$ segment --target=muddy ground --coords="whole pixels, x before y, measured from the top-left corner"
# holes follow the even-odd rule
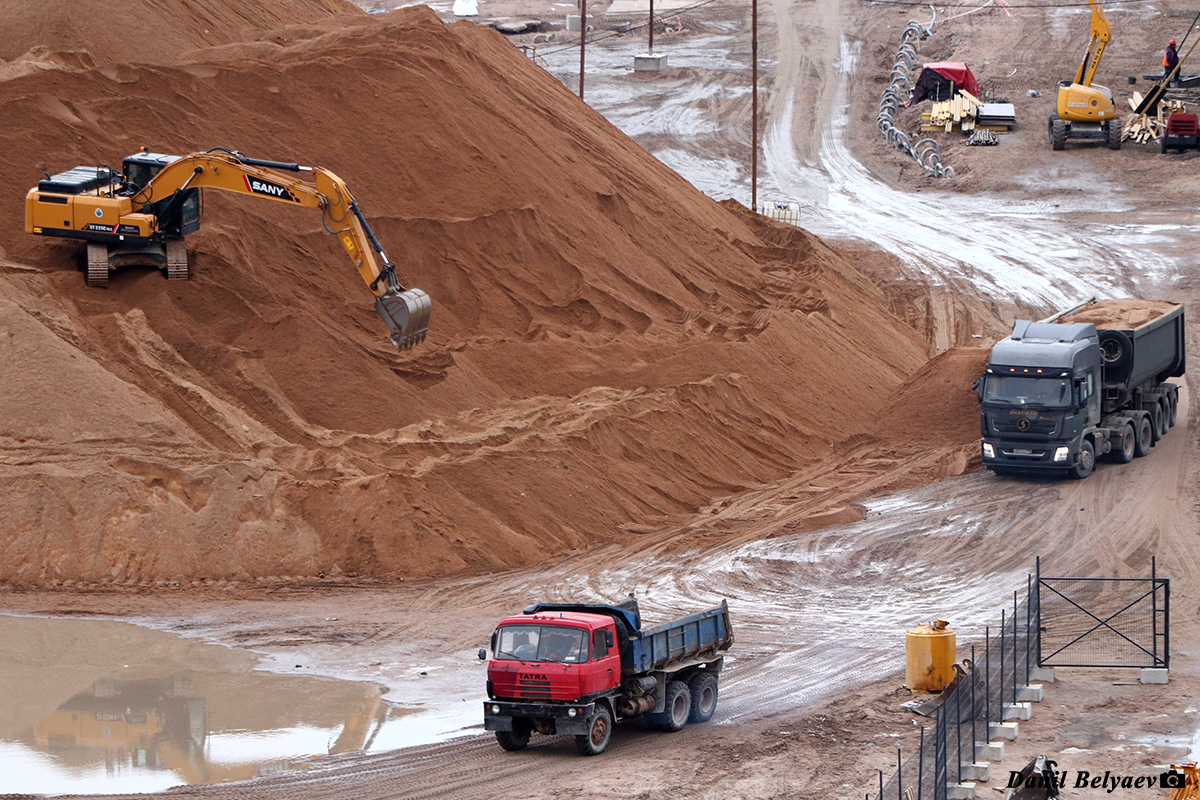
[[[389,583],[343,579],[310,585],[224,582],[154,591],[117,587],[88,592],[5,590],[0,607],[18,613],[116,616],[281,657],[321,673],[377,680],[398,693],[414,693],[413,667],[433,663],[442,669],[427,693],[441,698],[458,691],[477,703],[483,680],[474,654],[498,617],[534,598],[605,597],[636,590],[652,620],[728,596],[737,635],[716,723],[675,734],[621,730],[602,759],[579,759],[568,740],[550,740],[519,754],[504,753],[485,735],[392,753],[326,759],[302,774],[235,785],[180,789],[175,795],[218,798],[576,797],[665,798],[807,798],[863,795],[877,785],[877,769],[891,770],[897,745],[911,753],[923,719],[901,709],[902,630],[933,615],[950,617],[964,645],[977,641],[1039,557],[1058,574],[1146,575],[1151,555],[1172,582],[1172,672],[1168,687],[1136,686],[1133,671],[1060,670],[993,774],[999,778],[1043,752],[1068,769],[1153,774],[1187,754],[1197,729],[1200,572],[1195,558],[1200,492],[1197,488],[1197,384],[1189,378],[1186,411],[1176,429],[1149,457],[1124,467],[1106,465],[1085,482],[1021,481],[974,472],[877,501],[859,522],[851,506],[866,497],[916,485],[910,469],[934,473],[945,465],[921,463],[920,435],[908,454],[865,465],[852,448],[797,475],[719,500],[688,519],[617,544],[577,552],[549,566],[447,579]],[[1178,224],[1155,246],[1167,269],[1149,271],[1135,241],[1104,257],[1131,266],[1119,285],[1195,307],[1200,291],[1191,261],[1196,187],[1189,159],[1130,146],[1118,152],[1076,146],[1053,155],[1044,141],[1044,118],[1055,81],[1068,75],[1082,50],[1087,15],[1080,8],[988,10],[945,23],[921,51],[931,59],[958,58],[971,62],[984,88],[1018,101],[1022,126],[993,149],[946,146],[946,161],[960,170],[957,183],[936,185],[885,147],[874,130],[874,106],[900,27],[913,8],[781,0],[764,8],[780,64],[768,117],[779,114],[788,72],[813,84],[811,110],[796,116],[793,145],[801,160],[818,166],[825,122],[837,104],[835,63],[845,38],[861,43],[861,56],[849,80],[849,149],[879,182],[913,199],[933,192],[960,195],[980,208],[1031,197],[1071,207],[1048,213],[1043,225],[1060,236],[1129,218]],[[908,261],[848,242],[838,246],[886,287],[891,306],[926,334],[931,353],[1001,331],[1016,307],[1041,305],[1015,294],[999,297],[965,279],[915,270]],[[1110,14],[1116,32],[1100,75],[1121,93],[1124,77],[1154,70],[1160,43],[1180,36],[1188,21],[1166,5]],[[1098,796],[1098,790],[1067,790],[1066,796]],[[998,796],[995,777],[979,796]],[[938,9],[941,19],[968,9]]]

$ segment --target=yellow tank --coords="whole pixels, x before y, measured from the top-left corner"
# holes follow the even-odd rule
[[[915,692],[938,693],[953,680],[956,648],[955,633],[948,626],[947,621],[939,619],[930,625],[921,625],[906,632],[906,687]]]

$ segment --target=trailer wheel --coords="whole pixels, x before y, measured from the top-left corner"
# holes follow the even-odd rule
[[[709,721],[714,715],[718,700],[718,679],[715,675],[707,671],[703,671],[696,674],[689,682],[689,688],[691,696],[689,723],[703,723]]]
[[[1152,422],[1152,442],[1157,443],[1165,434],[1167,429],[1166,418],[1166,414],[1161,400],[1155,402],[1154,406],[1150,413]]]
[[[611,713],[606,706],[599,704],[589,723],[589,729],[587,734],[575,735],[577,751],[582,755],[587,756],[599,755],[606,749],[611,737],[613,721]]]
[[[1071,477],[1082,480],[1090,476],[1094,470],[1095,464],[1095,457],[1094,446],[1091,441],[1085,439],[1081,444],[1079,453],[1077,457],[1076,463],[1070,471]]]
[[[659,719],[659,726],[663,731],[674,732],[681,730],[687,723],[691,710],[691,694],[687,684],[680,681],[671,681],[667,683],[665,694],[665,707]]]
[[[523,750],[528,744],[532,731],[532,726],[528,719],[513,719],[513,731],[496,731],[495,735],[498,742],[504,750],[513,752]]]
[[[1169,395],[1168,403],[1169,407],[1168,420],[1168,427],[1174,427],[1177,421],[1178,401],[1178,396],[1175,392]]]
[[[1137,434],[1135,440],[1135,457],[1143,457],[1148,454],[1153,443],[1153,433],[1150,419],[1148,415],[1142,415],[1136,427]]]
[[[1135,430],[1132,423],[1127,423],[1121,433],[1121,446],[1112,450],[1112,458],[1117,463],[1128,463],[1133,460],[1135,449]]]

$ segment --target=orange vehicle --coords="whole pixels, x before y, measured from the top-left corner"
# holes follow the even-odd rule
[[[26,195],[26,231],[32,234],[85,240],[87,244],[87,285],[107,288],[111,269],[136,263],[163,267],[171,280],[187,280],[192,276],[183,237],[199,228],[201,214],[200,189],[213,188],[321,210],[324,229],[338,237],[363,280],[376,296],[375,308],[389,329],[391,342],[401,350],[412,347],[425,340],[431,309],[430,299],[423,290],[404,288],[345,182],[325,168],[249,158],[237,151],[216,148],[180,157],[142,151],[125,159],[120,173],[105,165],[77,168],[44,179]],[[311,182],[292,175],[311,176]]]

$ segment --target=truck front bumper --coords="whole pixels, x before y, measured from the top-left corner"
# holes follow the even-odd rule
[[[1059,441],[1047,442],[1036,442],[987,438],[982,440],[982,459],[984,466],[990,469],[1015,470],[1064,470],[1073,467],[1078,455],[1078,447],[1076,443]]]
[[[595,703],[585,703],[569,705],[492,700],[484,703],[484,729],[490,731],[512,731],[514,718],[536,719],[554,722],[554,732],[558,734],[588,734],[588,723],[595,710]]]

